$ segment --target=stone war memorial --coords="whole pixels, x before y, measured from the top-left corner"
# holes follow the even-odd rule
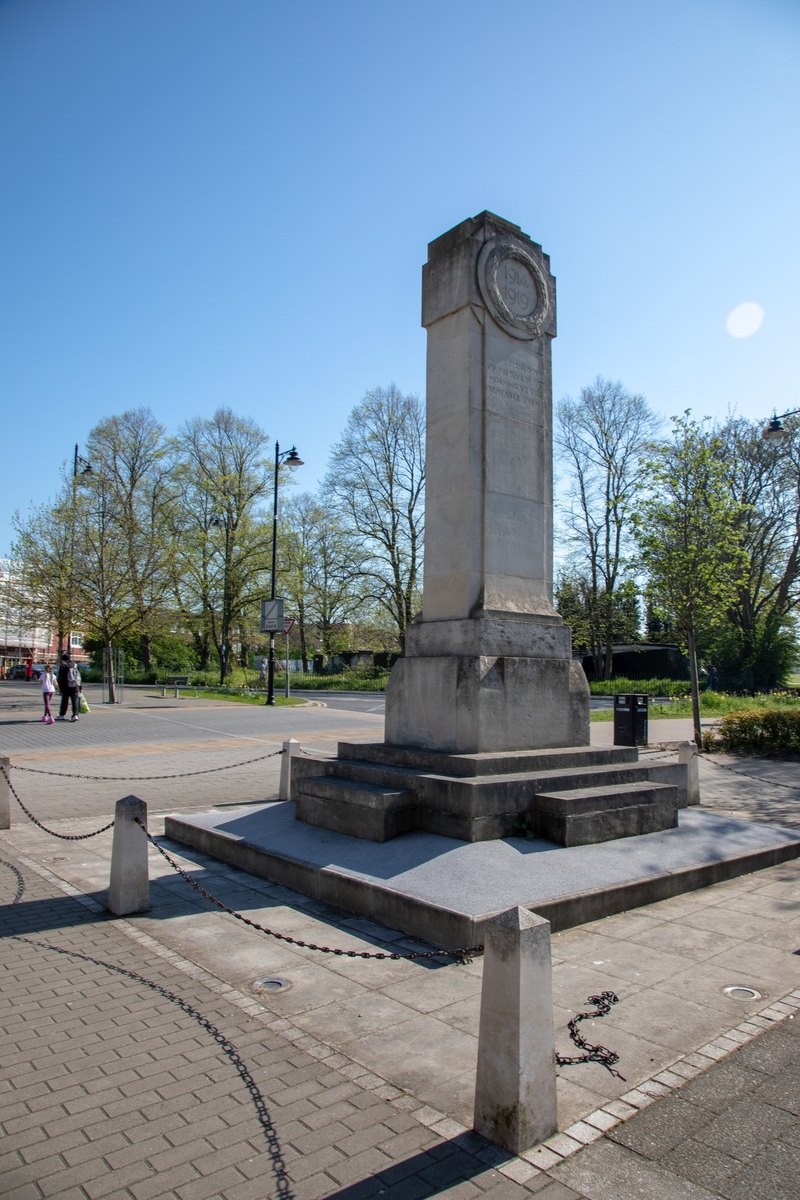
[[[697,810],[696,776],[675,756],[641,759],[637,748],[590,745],[589,690],[582,668],[572,658],[570,631],[553,607],[552,426],[551,348],[556,332],[556,289],[547,254],[516,225],[486,211],[433,240],[423,272],[422,322],[427,331],[427,473],[423,610],[407,631],[404,655],[394,666],[387,688],[385,740],[378,743],[339,743],[336,757],[288,752],[281,802],[166,819],[167,836],[317,898],[446,947],[478,945],[497,914],[521,907],[559,930],[795,857],[798,839],[793,832]]]
[[[434,240],[423,273],[422,323],[428,331],[425,556],[422,615],[407,630],[405,654],[394,666],[387,688],[385,744],[341,747],[337,763],[296,762],[297,816],[303,821],[380,842],[417,828],[471,841],[508,837],[523,814],[532,813],[536,832],[565,847],[675,827],[680,788],[669,769],[652,776],[636,764],[636,750],[589,748],[589,687],[580,664],[572,659],[571,633],[553,607],[552,418],[551,345],[556,332],[556,291],[547,256],[519,227],[486,212]]]

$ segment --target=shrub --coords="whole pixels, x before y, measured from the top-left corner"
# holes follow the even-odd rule
[[[682,696],[690,694],[690,681],[676,680],[664,678],[652,678],[636,680],[621,676],[608,681],[589,681],[590,694],[600,696],[609,696],[628,693],[633,694],[645,694],[663,696]]]
[[[800,752],[800,710],[794,709],[772,708],[736,712],[722,718],[716,730],[716,748],[724,751],[754,753],[772,753],[782,751]]]

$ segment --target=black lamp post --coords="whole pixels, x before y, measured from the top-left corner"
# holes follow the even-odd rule
[[[92,474],[92,467],[89,461],[80,456],[78,443],[74,446],[72,490],[71,536],[70,555],[69,602],[67,641],[68,639],[67,651],[71,656],[72,628],[74,601],[74,561],[77,511],[76,510],[78,479],[79,475],[84,476]]]
[[[782,420],[796,415],[800,414],[800,409],[787,412],[780,415],[774,415],[763,432],[763,437],[768,441],[775,444],[780,444],[789,433],[782,425]]]
[[[274,488],[272,554],[271,584],[270,599],[275,601],[276,595],[277,537],[279,469],[283,463],[293,469],[304,465],[298,454],[295,446],[281,454],[279,444],[276,439],[275,448]],[[268,691],[266,704],[271,706],[275,705],[274,688],[275,660],[275,629],[270,631],[270,642],[268,668]]]

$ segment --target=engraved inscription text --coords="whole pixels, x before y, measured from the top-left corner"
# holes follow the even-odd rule
[[[486,385],[487,393],[503,401],[526,405],[530,405],[535,401],[538,375],[535,369],[525,363],[512,359],[502,359],[487,364],[487,374]]]
[[[538,297],[536,285],[531,273],[519,260],[512,258],[504,258],[499,265],[497,272],[497,282],[498,288],[508,308],[515,316],[522,317],[530,316],[536,307]]]

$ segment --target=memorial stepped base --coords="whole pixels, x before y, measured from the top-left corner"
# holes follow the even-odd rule
[[[564,846],[584,845],[675,828],[678,809],[687,805],[687,768],[675,762],[640,763],[636,747],[586,747],[486,754],[454,755],[381,744],[339,743],[337,758],[294,757],[292,763],[292,792],[299,821],[364,839],[383,842],[416,829],[470,842],[492,840],[525,833]]]

